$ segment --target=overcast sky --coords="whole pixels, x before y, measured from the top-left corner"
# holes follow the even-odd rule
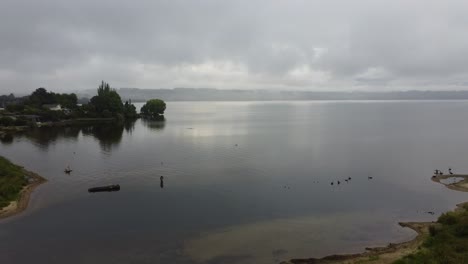
[[[264,1],[250,0],[214,1],[196,0],[189,1],[123,0],[0,0],[0,93],[25,93],[41,86],[56,92],[95,88],[101,80],[106,80],[114,87],[164,88],[183,87],[205,87],[225,89],[325,90],[364,90],[376,91],[401,90],[468,90],[468,1],[393,0],[343,1],[326,0],[322,1],[306,0]]]

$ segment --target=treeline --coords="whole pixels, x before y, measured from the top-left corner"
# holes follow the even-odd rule
[[[85,104],[78,104],[78,100],[77,95],[73,93],[67,94],[61,94],[47,91],[45,88],[38,88],[31,95],[20,98],[16,98],[11,94],[0,97],[1,101],[0,107],[4,106],[6,111],[0,117],[0,126],[4,126],[19,125],[16,123],[23,123],[23,121],[16,121],[33,116],[37,116],[40,120],[45,122],[81,118],[114,118],[118,121],[122,121],[128,119],[136,119],[138,116],[135,106],[129,101],[123,103],[120,96],[115,89],[111,88],[108,83],[102,81],[97,90],[97,95],[91,98],[89,102]]]
[[[114,117],[119,120],[130,119],[134,119],[138,117],[137,111],[135,106],[129,100],[123,103],[121,98],[115,89],[111,88],[108,83],[102,81],[102,82],[97,90],[97,95],[91,98],[90,103],[82,105],[81,109],[83,114],[88,117],[107,117],[105,118]]]
[[[8,104],[16,103],[21,101],[22,99],[23,98],[19,98],[15,97],[15,95],[11,93],[10,95],[0,95],[0,108],[3,107],[4,107]]]

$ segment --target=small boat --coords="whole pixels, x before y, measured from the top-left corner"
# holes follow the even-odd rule
[[[113,185],[103,186],[90,188],[89,187],[88,192],[94,193],[92,192],[104,192],[119,191],[120,189],[120,185],[116,184],[118,185]]]
[[[69,174],[73,171],[70,169],[65,169],[64,172],[68,174]]]

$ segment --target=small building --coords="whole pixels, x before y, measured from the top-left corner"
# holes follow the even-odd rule
[[[61,105],[59,104],[46,104],[42,105],[43,108],[53,111],[61,111],[62,109]]]

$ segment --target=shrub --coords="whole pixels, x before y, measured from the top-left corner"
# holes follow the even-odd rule
[[[459,221],[459,223],[455,230],[456,230],[456,235],[458,236],[467,237],[468,235],[468,216],[463,216]]]
[[[26,119],[22,118],[18,118],[14,121],[14,125],[17,126],[26,126],[28,125],[28,121]]]
[[[438,222],[445,225],[453,225],[457,223],[457,217],[456,217],[454,212],[448,212],[443,214],[439,217]]]
[[[4,126],[6,127],[14,125],[14,121],[12,118],[8,117],[5,117],[5,116],[0,118],[0,126]]]
[[[429,225],[429,232],[431,236],[435,236],[437,233],[437,229],[435,225],[431,225],[430,227]]]
[[[156,117],[160,115],[163,115],[166,108],[166,104],[163,100],[157,99],[152,99],[148,101],[147,101],[140,110],[143,115],[150,117]]]

